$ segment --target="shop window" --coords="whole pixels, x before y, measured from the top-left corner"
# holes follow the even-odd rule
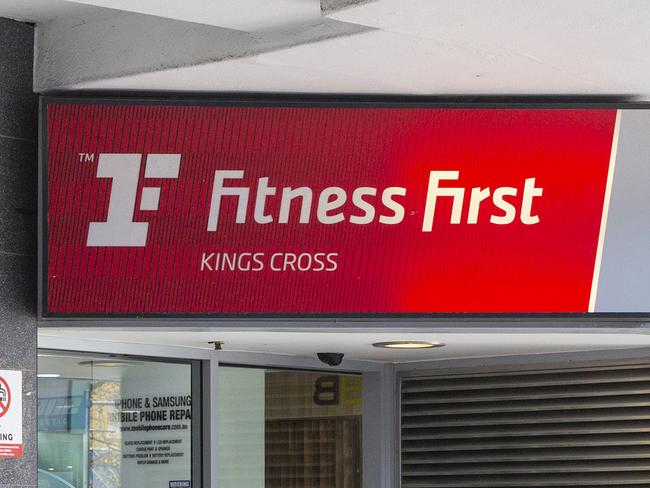
[[[233,367],[219,367],[219,474],[221,488],[361,488],[361,475],[362,376],[324,373]]]
[[[44,351],[39,353],[38,408],[38,488],[190,488],[193,480],[192,457],[193,425],[193,421],[192,364],[99,356],[92,356]]]

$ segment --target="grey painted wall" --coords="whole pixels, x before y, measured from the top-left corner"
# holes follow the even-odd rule
[[[36,294],[37,150],[37,100],[32,91],[32,73],[34,28],[26,24],[0,18],[0,369],[17,369],[23,371],[23,438],[25,449],[22,459],[16,460],[0,459],[0,488],[33,487],[37,486],[36,433]]]

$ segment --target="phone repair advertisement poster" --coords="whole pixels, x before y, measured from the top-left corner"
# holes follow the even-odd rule
[[[18,458],[22,457],[23,448],[22,435],[22,371],[0,370],[0,458]]]

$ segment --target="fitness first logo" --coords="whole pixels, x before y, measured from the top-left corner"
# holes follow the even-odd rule
[[[247,178],[244,170],[218,170],[214,174],[206,232],[217,232],[220,224],[223,198],[236,200],[236,213],[227,217],[240,226],[252,222],[262,225],[273,223],[285,225],[290,223],[332,225],[345,223],[358,226],[376,223],[387,226],[398,225],[405,220],[407,188],[403,186],[361,186],[354,188],[331,186],[316,189],[309,186],[276,186],[267,175],[253,180]],[[409,212],[421,215],[421,232],[428,233],[433,231],[434,218],[449,225],[473,225],[483,222],[498,226],[509,225],[518,222],[525,225],[534,225],[541,222],[533,203],[543,195],[543,188],[537,186],[535,177],[526,178],[516,186],[492,186],[488,185],[466,188],[461,183],[461,175],[459,170],[430,170],[423,212]],[[133,222],[138,193],[143,154],[100,154],[96,178],[111,178],[112,183],[106,222],[90,222],[87,247],[142,247],[146,246],[149,222]],[[181,154],[147,154],[144,179],[178,179]],[[143,211],[158,211],[161,187],[145,185],[141,191],[139,209]],[[449,199],[448,211],[436,213],[437,202],[442,199]],[[268,205],[275,200],[275,205]]]
[[[142,154],[103,154],[99,158],[97,173],[97,178],[111,178],[112,182],[107,218],[105,222],[90,222],[87,243],[87,247],[142,247],[146,246],[149,222],[133,222],[134,211],[138,194],[138,188],[142,158]],[[149,154],[146,158],[144,179],[177,179],[179,173],[181,154]],[[146,186],[142,189],[139,208],[143,211],[154,211],[158,210],[161,189],[157,186]]]

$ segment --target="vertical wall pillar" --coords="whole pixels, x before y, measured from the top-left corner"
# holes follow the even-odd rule
[[[36,417],[37,413],[36,376],[37,354],[36,296],[37,200],[37,98],[32,92],[34,30],[33,26],[0,17],[0,369],[23,370],[23,431],[24,453],[21,459],[0,459],[0,488],[37,487],[37,436]]]
[[[397,377],[394,364],[385,364],[381,371],[364,373],[363,378],[363,401],[364,405],[363,428],[363,488],[392,488],[399,486],[398,475],[398,458],[397,447],[399,443],[398,426],[396,422],[399,416],[397,410]]]

